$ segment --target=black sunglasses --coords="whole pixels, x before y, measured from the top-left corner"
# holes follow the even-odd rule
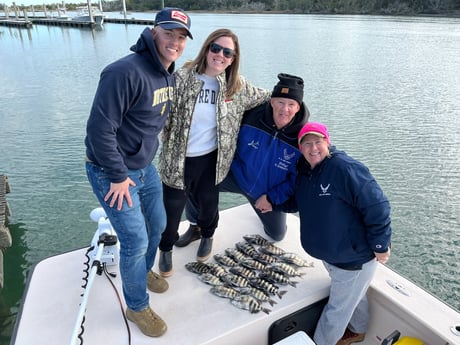
[[[231,58],[235,55],[235,51],[229,48],[222,47],[222,46],[216,43],[211,43],[210,46],[210,51],[213,53],[217,54],[222,50],[223,50],[223,54],[225,58]]]

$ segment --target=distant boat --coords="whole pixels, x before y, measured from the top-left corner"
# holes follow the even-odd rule
[[[71,19],[75,21],[85,22],[89,22],[93,21],[94,22],[98,25],[102,25],[105,17],[101,10],[96,7],[91,7],[91,10],[92,20],[87,6],[83,6],[81,7],[77,7],[77,14]]]

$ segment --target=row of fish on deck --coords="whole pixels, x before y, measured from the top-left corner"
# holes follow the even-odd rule
[[[201,281],[212,286],[209,291],[216,296],[229,299],[234,306],[255,313],[262,311],[268,314],[271,310],[263,306],[263,302],[273,306],[277,303],[273,298],[281,298],[288,290],[281,290],[283,286],[288,286],[296,287],[297,283],[296,278],[302,278],[306,273],[302,272],[302,268],[313,266],[313,262],[308,262],[295,253],[288,252],[259,235],[243,235],[244,241],[237,242],[234,248],[227,248],[224,253],[214,254],[214,263],[190,262],[184,266],[191,272],[197,274]]]

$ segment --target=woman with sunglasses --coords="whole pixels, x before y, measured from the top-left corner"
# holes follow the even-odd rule
[[[172,276],[172,248],[179,238],[178,229],[181,218],[188,197],[191,193],[199,206],[198,225],[201,229],[201,240],[197,253],[196,261],[205,262],[211,254],[213,236],[218,224],[218,185],[228,173],[234,154],[241,121],[244,112],[270,99],[270,92],[254,86],[238,73],[240,57],[240,50],[238,38],[233,32],[227,29],[218,29],[210,34],[203,44],[197,57],[193,60],[188,62],[176,72],[173,104],[163,132],[163,144],[159,159],[159,168],[163,183],[163,196],[167,217],[167,224],[159,246],[160,252],[159,266],[160,274],[164,277]]]

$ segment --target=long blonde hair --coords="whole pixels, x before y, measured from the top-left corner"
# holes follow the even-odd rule
[[[235,53],[232,64],[227,67],[225,71],[227,85],[226,96],[228,98],[232,97],[237,92],[241,89],[242,85],[239,74],[240,52],[240,48],[237,35],[230,30],[225,28],[216,30],[209,35],[203,44],[196,58],[192,60],[188,61],[184,64],[185,68],[191,69],[195,66],[197,66],[197,72],[201,74],[205,73],[207,65],[207,55],[210,45],[216,41],[219,37],[229,37],[233,40]]]

